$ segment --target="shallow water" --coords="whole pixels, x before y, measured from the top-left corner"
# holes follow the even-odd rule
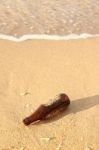
[[[0,3],[0,34],[11,35],[17,37],[28,34],[38,34],[59,35],[80,34],[84,33],[93,34],[99,34],[99,0],[72,0],[74,1],[66,0],[24,0],[13,0],[15,1],[9,0],[1,0]]]

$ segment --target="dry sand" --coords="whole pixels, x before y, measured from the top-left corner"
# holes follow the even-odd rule
[[[0,40],[0,150],[99,150],[99,38],[91,38],[87,39],[72,40],[64,41],[36,40],[29,40],[22,42],[18,43],[5,40]],[[67,111],[55,118],[54,119],[25,127],[22,122],[23,118],[31,113],[36,107],[42,103],[46,103],[50,99],[61,92],[66,92],[69,96],[71,100],[71,104]]]

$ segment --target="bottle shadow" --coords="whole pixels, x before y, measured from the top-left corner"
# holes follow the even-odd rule
[[[67,115],[72,114],[70,113],[74,113],[74,114],[79,112],[82,111],[89,109],[97,105],[99,105],[99,95],[97,95],[93,96],[84,98],[71,101],[71,103],[70,104],[64,112],[62,112],[56,116],[52,117],[52,118],[37,122],[38,123],[34,123],[37,125],[41,124],[50,123],[58,120],[66,116]]]

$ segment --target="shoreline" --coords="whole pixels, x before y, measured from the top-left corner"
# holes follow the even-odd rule
[[[54,35],[40,34],[36,34],[24,35],[20,37],[17,37],[8,35],[0,34],[0,39],[3,40],[1,39],[8,40],[18,42],[24,41],[27,40],[34,40],[32,39],[37,40],[41,39],[44,40],[42,39],[47,40],[69,40],[84,39],[91,38],[95,38],[99,37],[99,34],[93,34],[83,33],[79,35],[75,34],[71,34],[63,36],[58,35]]]

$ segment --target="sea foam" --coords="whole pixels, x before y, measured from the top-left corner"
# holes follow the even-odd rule
[[[0,34],[0,39],[8,40],[18,42],[27,41],[25,40],[39,39],[55,40],[67,40],[78,39],[82,39],[80,38],[84,39],[94,37],[99,37],[99,34],[90,34],[84,33],[79,35],[75,34],[72,34],[63,36],[57,35],[49,35],[43,34],[39,35],[35,34],[28,35],[24,35],[20,37],[16,37],[7,35]]]

